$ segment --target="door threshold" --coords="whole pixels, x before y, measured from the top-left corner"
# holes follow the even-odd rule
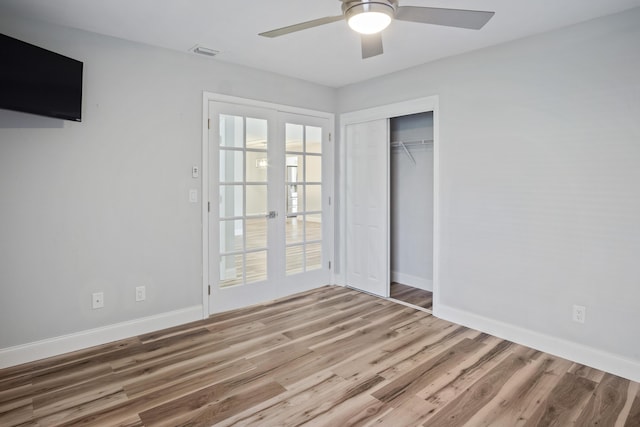
[[[434,315],[432,309],[429,309],[422,307],[409,303],[390,297],[386,298],[386,299],[406,306],[427,313]]]
[[[385,297],[369,292],[353,287],[349,285],[343,285],[347,288],[360,292],[382,299],[391,301],[411,308],[433,315],[432,309],[428,309],[412,304],[390,297]]]

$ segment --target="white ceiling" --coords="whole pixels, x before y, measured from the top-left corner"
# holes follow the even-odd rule
[[[478,31],[396,21],[383,32],[385,54],[365,60],[361,60],[359,36],[349,29],[345,20],[272,39],[262,38],[257,33],[321,17],[340,14],[341,3],[337,0],[38,0],[0,0],[0,12],[53,23],[185,52],[197,44],[222,52],[214,60],[230,62],[270,71],[333,87],[339,87],[445,57],[524,37],[640,6],[639,0],[400,0],[400,5],[439,7],[496,11],[495,15],[484,28]]]

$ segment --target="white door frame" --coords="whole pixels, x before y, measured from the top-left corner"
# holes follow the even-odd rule
[[[339,169],[340,183],[340,197],[338,222],[341,233],[337,236],[339,251],[339,271],[335,276],[336,282],[346,286],[346,233],[347,219],[345,194],[346,196],[346,129],[347,125],[432,111],[434,123],[433,134],[434,178],[433,247],[433,305],[435,310],[440,301],[439,283],[440,221],[440,188],[439,155],[440,148],[439,129],[439,96],[431,96],[340,114],[340,145],[339,149],[340,157]]]
[[[209,273],[209,232],[210,228],[209,219],[209,199],[210,189],[209,184],[211,172],[209,166],[209,128],[208,124],[209,114],[209,105],[210,101],[242,105],[249,107],[265,108],[282,112],[323,118],[328,120],[330,129],[329,142],[326,153],[329,164],[327,171],[326,187],[328,191],[327,197],[334,201],[335,187],[333,158],[335,159],[333,131],[335,127],[335,115],[331,113],[301,108],[244,98],[208,92],[203,92],[202,117],[202,153],[201,176],[202,188],[201,192],[202,210],[202,296],[203,318],[207,318],[210,314],[209,297]],[[332,203],[331,208],[325,222],[332,240],[325,243],[329,249],[329,261],[333,264],[335,244],[333,240],[334,220],[337,214],[336,209],[336,203]],[[335,282],[333,268],[331,268],[331,281]]]

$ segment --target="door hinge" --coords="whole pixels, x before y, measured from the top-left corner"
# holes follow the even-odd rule
[[[332,135],[329,131],[328,138],[328,140],[331,141],[332,139]]]
[[[328,199],[328,203],[330,207],[331,205],[331,198],[329,195]]]
[[[208,212],[210,212],[210,200],[207,204],[208,208]]]
[[[208,295],[211,295],[211,287],[212,286],[208,285]]]
[[[207,122],[208,129],[212,128],[210,126],[210,119],[208,119],[208,124]]]
[[[329,261],[328,264],[328,268],[331,269],[331,261]]]

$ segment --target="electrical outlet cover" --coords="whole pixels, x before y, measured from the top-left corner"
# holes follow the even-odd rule
[[[573,305],[573,321],[580,323],[585,323],[586,317],[586,307],[577,305]]]
[[[103,308],[104,306],[104,293],[102,292],[96,292],[92,294],[92,308],[94,309]]]
[[[142,301],[146,299],[146,291],[145,286],[139,286],[135,288],[136,294],[136,301]]]

